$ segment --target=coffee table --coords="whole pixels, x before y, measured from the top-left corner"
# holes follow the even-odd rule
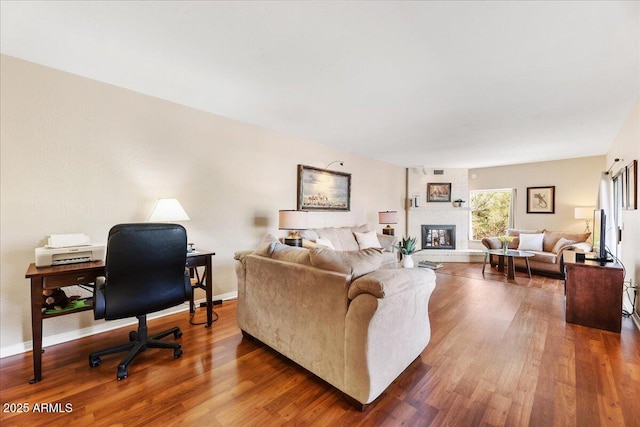
[[[506,252],[502,249],[490,249],[485,252],[484,262],[482,272],[483,276],[484,276],[487,259],[492,255],[496,255],[499,257],[498,264],[498,271],[504,273],[505,271],[505,257],[507,260],[506,270],[507,280],[515,280],[515,265],[514,258],[524,258],[526,263],[529,278],[531,278],[531,273],[528,259],[536,254],[534,252],[515,250],[510,249]]]

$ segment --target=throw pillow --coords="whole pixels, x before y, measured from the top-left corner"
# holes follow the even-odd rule
[[[552,251],[553,253],[557,254],[563,247],[577,243],[575,241],[563,238],[560,238],[555,245]]]
[[[541,252],[543,247],[543,242],[544,234],[524,234],[522,232],[519,236],[519,243],[518,250],[532,251],[536,251]]]
[[[380,248],[382,247],[374,230],[369,232],[354,232],[355,237],[358,243],[359,249],[376,248]]]
[[[330,249],[335,250],[335,248],[331,241],[329,239],[317,238],[315,241],[316,244]]]
[[[353,280],[356,278],[376,270],[382,265],[382,250],[378,248],[372,248],[356,251],[335,251],[328,248],[316,248],[310,250],[310,258],[312,266],[323,269],[351,275]]]

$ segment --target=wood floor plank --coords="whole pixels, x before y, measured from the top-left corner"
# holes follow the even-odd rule
[[[88,353],[127,340],[128,327],[46,348],[43,358],[43,380],[35,385],[27,382],[32,376],[31,352],[0,359],[0,396],[3,404],[27,403],[72,404],[71,412],[1,412],[1,426],[168,426],[357,426],[591,426],[640,426],[640,333],[628,318],[624,318],[621,334],[565,323],[563,281],[536,275],[531,279],[519,274],[514,281],[506,281],[503,275],[481,275],[481,264],[447,264],[437,272],[437,285],[428,308],[433,329],[430,344],[407,369],[364,413],[354,409],[339,391],[256,340],[243,338],[236,324],[236,302],[230,301],[215,307],[220,319],[210,329],[190,324],[187,312],[149,321],[150,332],[178,325],[182,328],[183,358],[173,359],[171,351],[149,349],[131,363],[127,380],[116,381],[116,367],[122,355],[105,356],[100,367],[89,368]],[[197,311],[196,320],[203,319],[203,310]]]

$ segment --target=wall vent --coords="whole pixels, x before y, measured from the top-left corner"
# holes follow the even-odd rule
[[[433,175],[444,175],[444,170],[440,169],[437,169],[433,170]]]

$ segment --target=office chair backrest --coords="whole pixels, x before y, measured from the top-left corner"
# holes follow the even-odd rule
[[[165,309],[179,304],[189,299],[191,290],[188,275],[185,277],[185,270],[187,243],[186,230],[182,226],[174,224],[137,223],[116,225],[109,232],[105,265],[104,306],[104,316],[95,318],[116,319],[137,316]]]

